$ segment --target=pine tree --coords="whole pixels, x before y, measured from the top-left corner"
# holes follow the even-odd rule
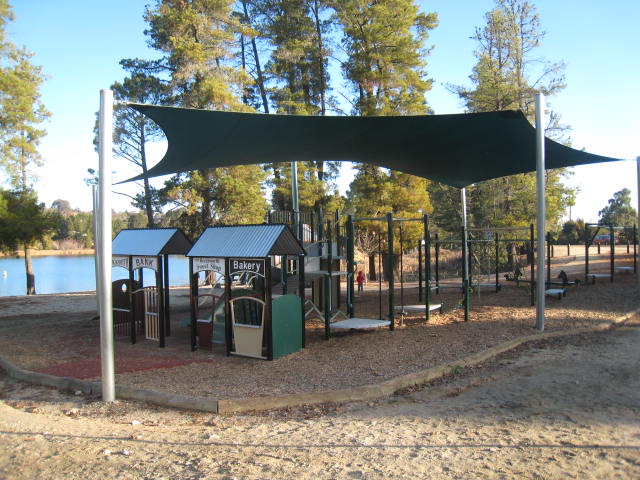
[[[136,166],[143,175],[147,173],[147,142],[151,142],[160,138],[162,134],[158,126],[141,113],[124,105],[120,104],[114,106],[114,152],[117,157],[122,158]],[[167,103],[168,89],[164,82],[157,77],[147,74],[144,68],[136,67],[131,69],[131,74],[121,82],[117,82],[111,86],[117,100],[158,105]],[[144,178],[141,193],[134,198],[133,205],[144,210],[147,218],[147,227],[154,227],[154,212],[159,209],[157,191],[150,184],[148,178]],[[120,63],[127,69],[128,60]]]
[[[342,45],[347,57],[341,67],[354,95],[351,101],[354,115],[408,115],[429,113],[424,94],[431,88],[432,81],[426,75],[426,58],[430,51],[425,45],[429,31],[437,26],[437,15],[421,13],[412,0],[369,1],[365,0],[341,0],[331,2],[337,22],[343,27]]]
[[[32,53],[25,48],[18,48],[6,38],[6,27],[13,18],[13,13],[7,0],[0,0],[0,165],[7,175],[14,190],[10,192],[4,192],[6,201],[9,206],[7,216],[3,218],[3,229],[1,243],[14,247],[18,241],[25,251],[25,266],[27,278],[27,294],[35,294],[35,280],[30,251],[33,242],[40,238],[40,234],[50,226],[41,214],[42,209],[37,203],[37,199],[32,190],[32,184],[36,177],[34,169],[43,165],[38,149],[39,141],[47,133],[38,126],[50,116],[41,100],[40,87],[45,78],[40,67],[31,63]],[[16,223],[12,232],[12,222]]]
[[[520,109],[532,122],[534,114],[534,93],[539,90],[549,97],[564,89],[564,64],[545,61],[535,56],[535,51],[543,40],[545,33],[542,29],[535,7],[527,0],[496,0],[496,7],[485,15],[486,26],[476,29],[474,38],[478,44],[475,54],[477,62],[470,77],[473,87],[449,86],[465,103],[469,112],[479,112],[512,109]],[[469,211],[471,223],[477,227],[504,226],[526,226],[535,219],[535,174],[523,174],[486,181],[468,188]],[[547,214],[548,224],[553,227],[557,225],[567,205],[571,200],[573,192],[562,184],[562,178],[568,174],[563,169],[547,172]],[[552,112],[546,131],[546,135],[560,137],[567,128],[559,124],[559,115]],[[449,207],[439,202],[435,202],[436,210]],[[448,187],[439,187],[440,193],[444,193]],[[451,194],[445,194],[443,198],[451,197]]]
[[[145,33],[150,37],[150,46],[166,53],[163,64],[170,76],[170,83],[180,104],[186,107],[218,110],[251,111],[251,107],[242,102],[243,94],[250,79],[246,72],[235,64],[236,36],[240,33],[250,33],[233,12],[233,2],[229,0],[158,0],[154,8],[148,7],[146,17],[150,27]],[[259,165],[200,170],[172,176],[160,193],[163,198],[183,209],[182,216],[188,231],[193,234],[214,223],[243,222],[255,222],[258,217],[263,218],[266,211],[266,204],[261,188],[265,173]],[[236,200],[240,208],[236,210],[229,208],[226,202]],[[246,195],[255,203],[250,205],[243,201]]]
[[[271,102],[278,114],[326,115],[328,107],[329,85],[327,36],[329,23],[321,18],[326,7],[323,0],[263,0],[258,2],[262,17],[261,28],[263,35],[273,50],[269,61],[265,68],[271,85],[269,91]],[[298,162],[298,174],[301,179],[298,183],[300,208],[329,208],[336,191],[335,181],[339,168],[337,162],[325,162],[321,159],[315,161]],[[272,168],[273,186],[272,206],[276,209],[290,209],[291,171],[289,165],[273,164]]]

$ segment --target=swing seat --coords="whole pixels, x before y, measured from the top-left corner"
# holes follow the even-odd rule
[[[336,322],[331,323],[331,329],[340,329],[344,330],[359,329],[369,329],[383,327],[390,325],[390,321],[386,320],[367,319],[361,318],[349,318],[344,320]]]
[[[615,270],[622,272],[629,273],[633,273],[634,269],[633,267],[629,266],[617,266],[616,265]]]
[[[596,280],[596,278],[606,278],[610,279],[611,278],[611,274],[607,273],[590,273],[585,276],[588,284],[590,279],[592,284],[595,284]]]
[[[545,290],[545,295],[550,296],[556,297],[559,301],[560,300],[564,297],[566,297],[566,289],[560,288],[551,288],[553,289],[549,289]]]
[[[399,312],[403,316],[410,312],[426,312],[426,304],[416,304],[414,305],[395,306],[394,309]],[[443,311],[443,303],[436,304],[430,304],[429,309],[431,311],[439,310],[441,314]]]

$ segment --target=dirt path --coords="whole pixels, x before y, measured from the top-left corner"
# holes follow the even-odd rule
[[[625,479],[640,478],[640,329],[637,325],[618,328],[610,332],[575,336],[536,344],[506,355],[471,371],[456,371],[441,383],[374,403],[271,412],[258,416],[219,416],[146,407],[129,401],[106,405],[98,401],[19,383],[0,376],[0,479],[234,479],[465,478],[534,478]]]

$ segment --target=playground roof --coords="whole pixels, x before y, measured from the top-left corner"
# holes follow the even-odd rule
[[[304,254],[304,249],[287,225],[277,224],[266,224],[264,225],[246,225],[209,227],[201,235],[187,254],[188,257],[228,257],[251,258],[264,258],[270,255],[297,255]]]
[[[112,255],[129,255],[154,256],[168,254],[184,255],[191,248],[192,243],[180,229],[174,228],[157,228],[153,229],[124,229],[119,232],[113,240],[112,247]]]
[[[363,117],[274,115],[217,111],[130,104],[134,108],[153,120],[162,128],[168,139],[168,149],[163,159],[147,173],[149,177],[199,169],[258,163],[325,160],[364,162],[435,180],[456,187],[460,187],[493,178],[536,170],[536,149],[535,130],[521,111],[505,111],[467,114]],[[547,169],[619,160],[572,149],[546,138],[545,144]]]

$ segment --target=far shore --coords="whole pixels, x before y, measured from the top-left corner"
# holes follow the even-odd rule
[[[88,249],[76,249],[54,250],[47,250],[31,249],[31,254],[33,257],[48,256],[71,256],[90,255],[94,255],[94,249],[86,248]],[[24,257],[24,251],[17,251],[8,254],[0,253],[0,257],[13,258],[20,258]]]

